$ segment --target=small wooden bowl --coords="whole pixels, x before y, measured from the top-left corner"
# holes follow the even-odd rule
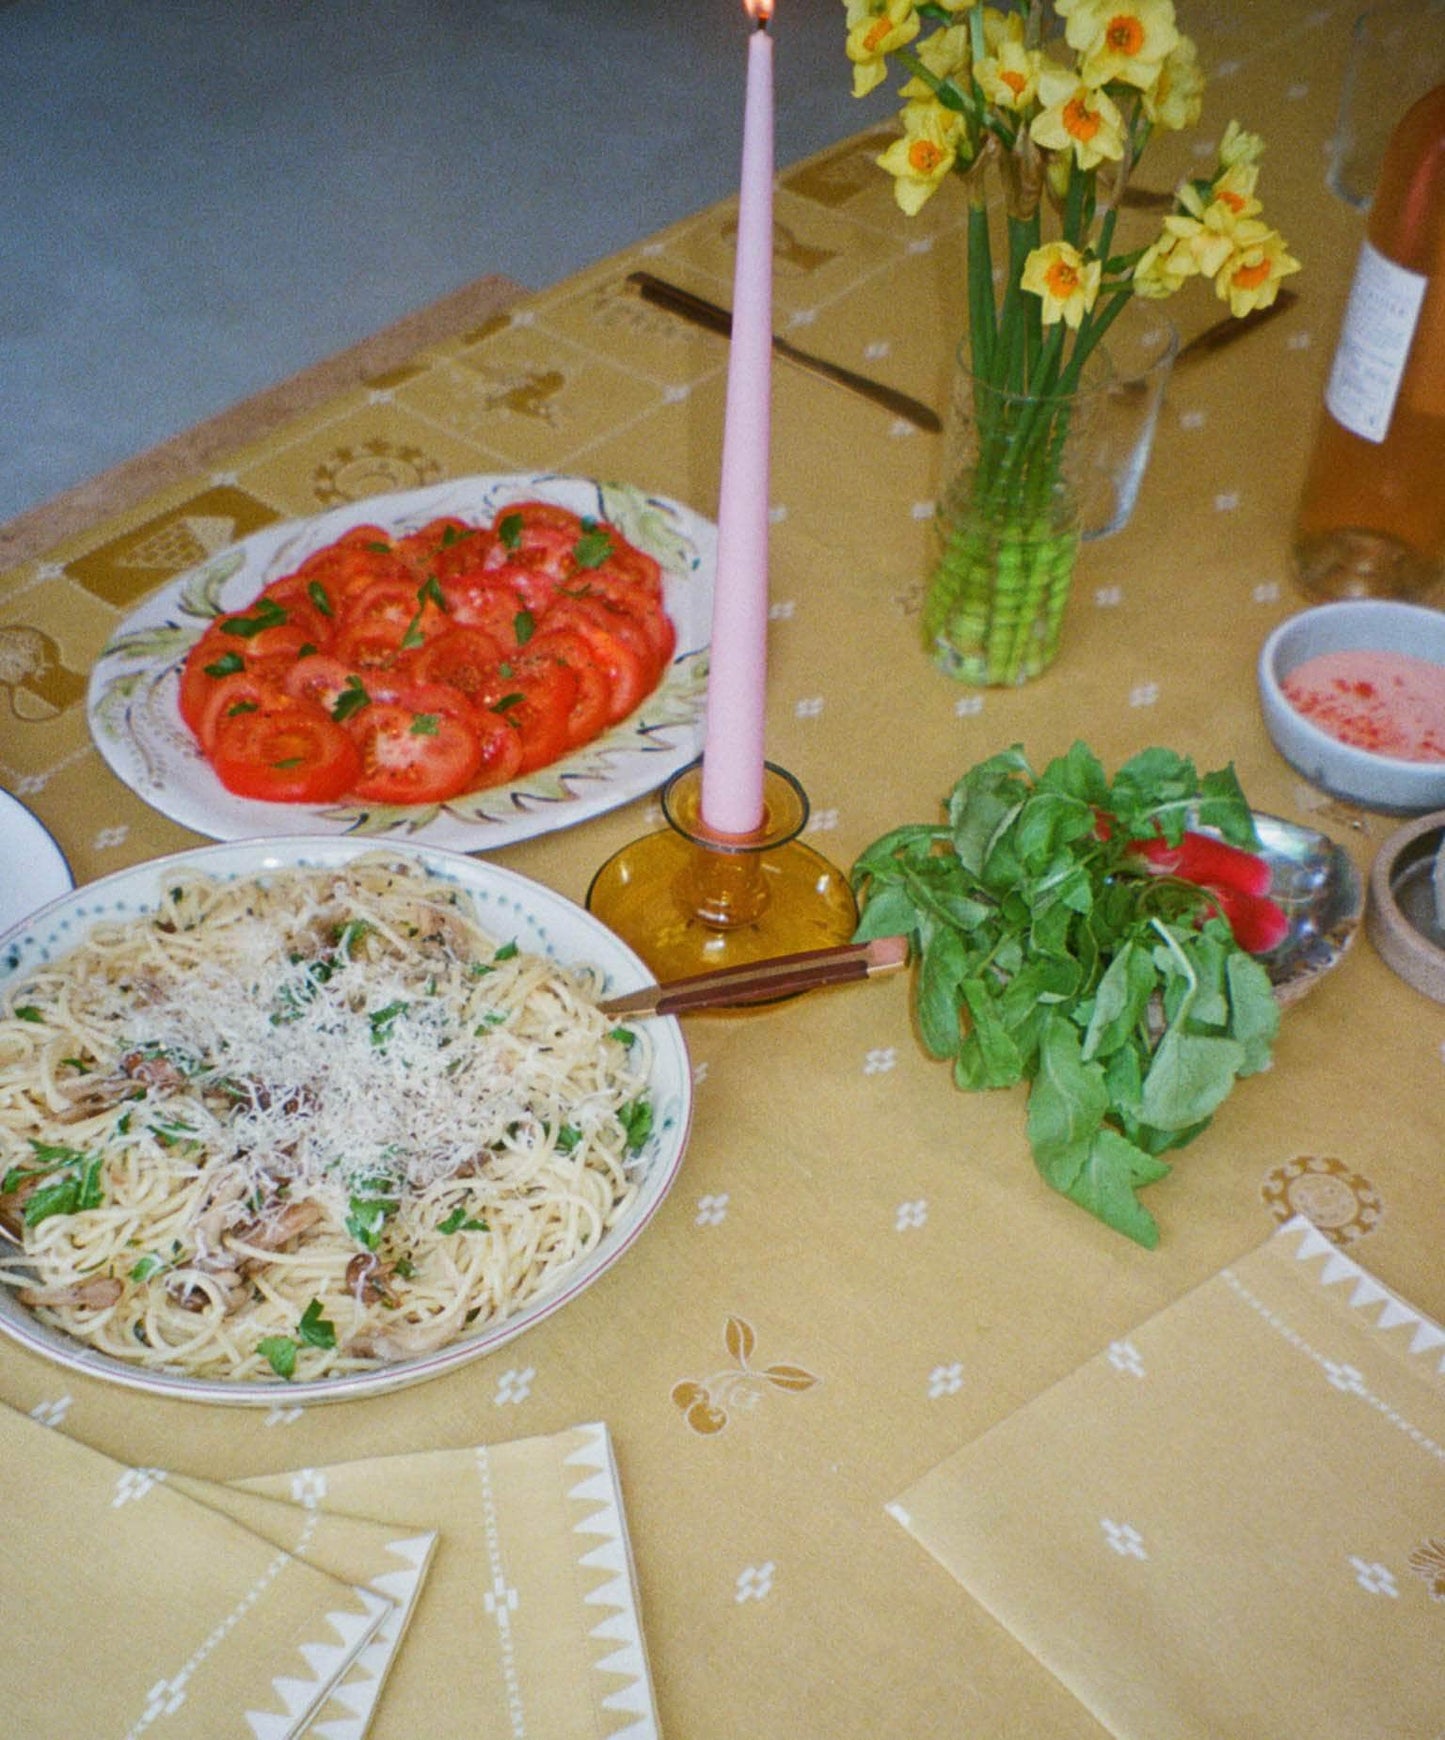
[[[1445,809],[1420,817],[1396,831],[1382,845],[1370,870],[1365,930],[1376,950],[1398,976],[1433,1000],[1445,1004],[1445,855]]]

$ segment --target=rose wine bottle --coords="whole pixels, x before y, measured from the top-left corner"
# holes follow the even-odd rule
[[[1300,586],[1316,598],[1420,597],[1445,576],[1445,85],[1416,102],[1396,127],[1384,155],[1338,343],[1295,527],[1294,556]]]

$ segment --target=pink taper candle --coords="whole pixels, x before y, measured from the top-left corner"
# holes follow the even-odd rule
[[[719,535],[701,791],[702,822],[714,832],[742,835],[755,831],[763,822],[772,338],[772,198],[774,139],[772,40],[766,26],[773,0],[744,0],[757,24],[749,40],[740,197],[718,525]]]

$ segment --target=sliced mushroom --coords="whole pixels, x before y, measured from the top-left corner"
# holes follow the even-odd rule
[[[117,1278],[97,1276],[80,1283],[65,1285],[20,1288],[17,1292],[17,1298],[26,1305],[59,1308],[105,1309],[115,1305],[121,1297],[123,1290],[122,1284]]]
[[[231,1229],[230,1238],[232,1244],[265,1251],[276,1251],[283,1248],[324,1218],[323,1208],[316,1201],[301,1200],[286,1203],[277,1209],[266,1208],[252,1220]]]
[[[382,1303],[394,1307],[399,1303],[392,1286],[393,1275],[373,1252],[359,1252],[348,1264],[345,1277],[347,1286],[351,1289],[359,1304]]]

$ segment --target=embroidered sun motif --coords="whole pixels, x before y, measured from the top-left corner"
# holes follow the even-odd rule
[[[1277,1221],[1282,1223],[1301,1214],[1334,1244],[1345,1247],[1374,1230],[1385,1213],[1379,1192],[1368,1179],[1334,1157],[1302,1156],[1267,1173],[1261,1186],[1261,1197]]]
[[[1445,1540],[1431,1538],[1409,1555],[1408,1562],[1411,1571],[1425,1581],[1432,1600],[1445,1602]]]

